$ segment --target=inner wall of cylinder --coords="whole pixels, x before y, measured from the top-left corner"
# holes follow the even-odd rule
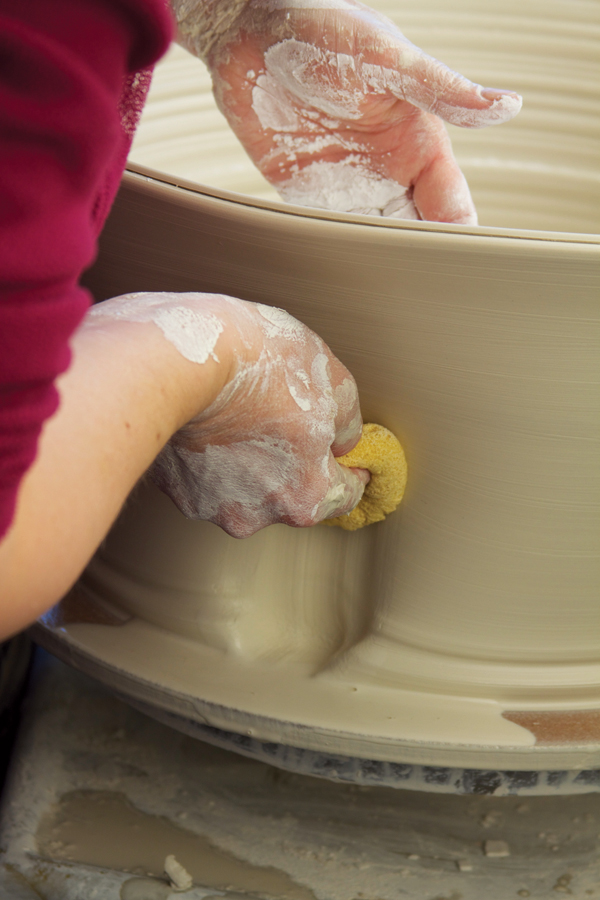
[[[456,4],[433,0],[411,4],[397,0],[378,0],[370,5],[392,18],[411,41],[474,81],[487,86],[513,89],[524,95],[524,108],[513,122],[480,130],[467,130],[448,125],[456,155],[470,185],[482,225],[526,229],[586,233],[600,232],[600,175],[598,171],[600,103],[596,87],[600,80],[597,46],[597,5],[583,0],[561,0],[497,3],[488,0],[461,0]],[[156,69],[149,97],[129,158],[134,162],[219,189],[238,192],[267,200],[279,200],[277,193],[253,166],[216,106],[212,95],[210,75],[203,64],[175,45]]]

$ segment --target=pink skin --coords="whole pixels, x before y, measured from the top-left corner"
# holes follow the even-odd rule
[[[484,89],[455,73],[411,44],[391,21],[358,3],[349,2],[348,9],[290,9],[270,12],[267,21],[260,13],[260,4],[251,2],[225,40],[212,49],[208,61],[213,75],[216,97],[224,114],[252,160],[275,187],[287,181],[295,171],[317,161],[338,162],[352,156],[352,161],[407,188],[420,218],[426,220],[476,224],[476,214],[466,181],[454,158],[450,141],[441,118],[464,127],[482,127],[512,118],[520,108],[520,98],[512,92]],[[357,111],[346,117],[329,115],[291,90],[286,90],[287,104],[300,122],[292,134],[295,145],[302,137],[309,143],[322,136],[330,143],[317,152],[287,151],[281,140],[285,136],[270,128],[262,126],[253,108],[253,91],[260,76],[265,73],[265,53],[275,45],[288,40],[300,41],[324,52],[323,61],[312,67],[312,74],[346,97],[360,97]],[[391,76],[383,88],[369,84],[368,71],[374,65]],[[355,69],[341,73],[336,65],[336,53],[355,59]]]
[[[357,389],[350,373],[315,333],[282,311],[272,309],[223,295],[189,294],[134,294],[131,313],[139,321],[140,311],[157,309],[156,299],[162,299],[163,305],[212,314],[224,324],[215,346],[217,365],[228,360],[229,375],[216,399],[175,434],[153,464],[152,478],[187,517],[212,521],[234,537],[245,538],[270,524],[281,522],[296,527],[307,527],[329,517],[349,512],[358,502],[370,475],[366,470],[344,468],[334,459],[348,452],[360,439],[362,426]],[[99,315],[119,316],[129,298],[113,298],[95,311]]]

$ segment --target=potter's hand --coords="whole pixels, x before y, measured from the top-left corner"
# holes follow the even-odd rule
[[[305,527],[352,509],[360,500],[369,473],[338,466],[334,457],[344,454],[359,441],[362,423],[356,386],[350,374],[316,334],[284,311],[215,294],[132,294],[96,306],[92,316],[110,316],[134,322],[154,322],[184,357],[199,364],[197,378],[202,379],[202,367],[207,364],[225,369],[218,396],[175,433],[152,467],[151,476],[186,516],[214,522],[234,537],[245,537],[272,523],[280,522]]]
[[[450,141],[441,119],[459,126],[476,128],[509,120],[520,110],[521,100],[515,93],[480,88],[412,45],[389,19],[352,0],[172,0],[179,27],[180,43],[207,62],[212,72],[216,99],[239,139],[260,170],[289,202],[341,211],[472,224],[478,221],[468,186],[453,156]]]

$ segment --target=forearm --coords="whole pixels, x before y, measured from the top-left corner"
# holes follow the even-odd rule
[[[0,548],[0,639],[24,627],[62,596],[74,582],[116,518],[128,494],[172,434],[200,410],[214,401],[228,375],[227,353],[220,352],[220,364],[210,358],[202,367],[182,357],[154,325],[102,320],[94,325],[84,324],[73,340],[74,359],[71,368],[59,381],[61,404],[57,413],[45,426],[36,461],[22,482],[15,519]]]
[[[245,537],[276,521],[302,528],[350,511],[359,502],[367,476],[337,464],[335,457],[350,450],[361,437],[361,420],[357,390],[351,375],[318,336],[283,311],[220,295],[156,293],[125,294],[92,308],[73,340],[73,364],[59,384],[62,405],[44,429],[36,462],[22,482],[13,526],[0,546],[0,640],[31,622],[68,591],[109,529],[133,486],[159,455],[151,476],[187,516],[214,522],[236,537]]]

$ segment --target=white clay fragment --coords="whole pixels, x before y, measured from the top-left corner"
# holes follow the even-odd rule
[[[510,856],[510,849],[507,843],[502,840],[488,840],[484,842],[484,853],[487,857],[494,858],[501,858]]]
[[[184,892],[190,890],[193,885],[193,879],[186,869],[179,863],[172,853],[165,858],[164,870],[170,881],[172,890],[176,892]]]

